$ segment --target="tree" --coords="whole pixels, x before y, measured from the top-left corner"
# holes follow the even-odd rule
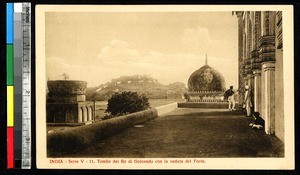
[[[136,92],[127,91],[125,92],[117,92],[111,96],[111,97],[108,101],[106,112],[108,112],[112,115],[124,115],[148,109],[149,108],[149,104],[148,99],[145,95],[140,95]]]

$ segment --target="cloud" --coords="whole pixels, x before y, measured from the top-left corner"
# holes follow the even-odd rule
[[[187,53],[180,53],[166,54],[164,53],[151,51],[145,55],[140,60],[143,62],[150,63],[158,65],[164,65],[164,67],[178,67],[187,66],[191,65],[190,62],[200,61],[200,58],[197,56],[193,54]]]
[[[127,62],[135,60],[140,56],[140,53],[135,49],[130,48],[130,46],[127,42],[115,39],[110,42],[108,46],[101,48],[99,55],[98,53],[98,58],[103,62],[107,63],[108,62]]]
[[[184,30],[181,39],[182,39],[182,43],[186,48],[190,48],[192,50],[207,50],[207,48],[211,47],[214,42],[211,38],[210,35],[209,30],[206,28],[199,26],[196,28],[188,28]]]
[[[161,83],[166,84],[178,81],[181,82],[186,83],[190,75],[196,70],[205,64],[205,54],[196,54],[180,52],[176,53],[165,53],[154,51],[150,51],[142,55],[135,49],[131,48],[128,42],[117,40],[112,40],[109,45],[100,49],[100,53],[98,55],[98,60],[96,60],[91,64],[69,64],[64,59],[52,57],[48,58],[46,63],[47,74],[47,78],[54,79],[62,79],[62,74],[65,73],[69,75],[70,79],[87,81],[89,86],[96,86],[109,81],[113,78],[117,78],[121,76],[127,75],[129,76],[139,74],[141,75],[146,74],[150,75]],[[224,76],[227,82],[231,84],[235,84],[234,71],[237,70],[237,62],[232,63],[224,58],[209,56],[208,61],[209,65],[220,71]]]
[[[199,26],[195,28],[189,28],[185,29],[182,33],[181,40],[183,48],[188,52],[196,53],[199,54],[199,53],[203,54],[207,53],[211,55],[219,56],[223,54],[221,53],[217,52],[222,50],[223,53],[226,47],[226,43],[224,43],[224,41],[212,38],[210,32],[207,28]]]

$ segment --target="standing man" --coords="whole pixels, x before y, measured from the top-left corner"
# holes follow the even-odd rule
[[[229,107],[229,111],[233,110],[237,110],[235,108],[235,102],[234,95],[233,86],[230,86],[230,89],[227,90],[224,95],[226,99],[227,97],[228,99],[229,105],[228,109]]]
[[[250,117],[251,115],[251,111],[252,105],[250,92],[250,88],[247,84],[245,87],[245,92],[244,103],[245,109],[246,107],[247,115],[245,116]]]

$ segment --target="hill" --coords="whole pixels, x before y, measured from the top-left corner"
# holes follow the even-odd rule
[[[148,75],[135,75],[133,76],[122,76],[116,79],[112,79],[111,81],[96,87],[88,88],[86,94],[87,100],[108,100],[114,92],[131,91],[137,92],[140,94],[144,94],[150,99],[168,99],[166,98],[176,99],[181,98],[183,93],[187,91],[185,84],[180,82],[176,82],[166,85],[161,84],[155,79]]]

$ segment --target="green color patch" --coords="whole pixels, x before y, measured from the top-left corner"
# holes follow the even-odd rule
[[[14,83],[14,61],[13,46],[12,44],[7,44],[7,71],[6,69],[7,75],[7,84],[8,86],[12,86]]]

